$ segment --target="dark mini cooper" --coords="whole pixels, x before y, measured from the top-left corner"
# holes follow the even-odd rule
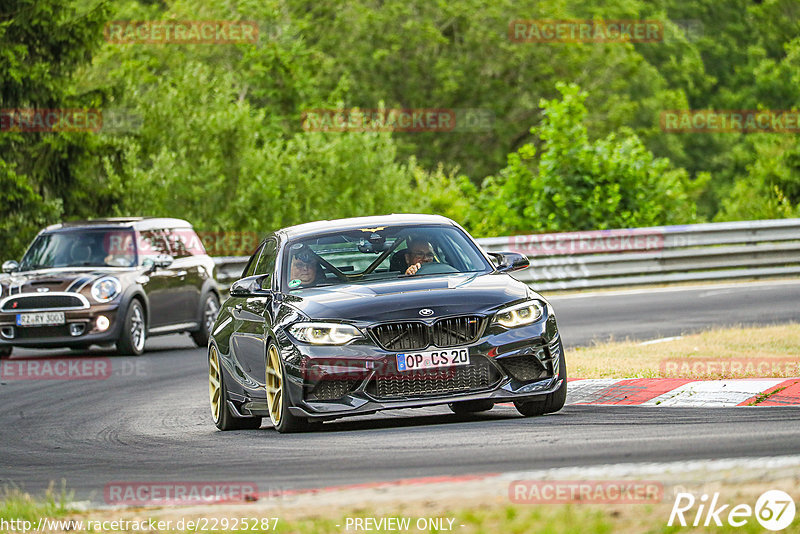
[[[514,253],[486,254],[460,226],[445,217],[425,215],[396,215],[309,223],[280,230],[267,237],[249,261],[241,279],[234,283],[214,325],[209,345],[209,393],[214,422],[220,430],[258,428],[265,416],[280,433],[314,428],[326,420],[390,409],[446,404],[456,413],[485,412],[496,403],[513,402],[520,413],[527,416],[556,412],[564,405],[567,387],[566,364],[553,310],[546,300],[507,273],[529,266],[527,258]]]
[[[119,218],[66,223],[48,227],[35,238],[20,262],[10,261],[3,263],[0,279],[0,355],[9,356],[14,346],[44,348],[67,347],[82,351],[92,345],[114,345],[121,354],[138,355],[143,353],[147,336],[188,331],[199,346],[207,346],[209,331],[219,310],[219,293],[214,277],[214,262],[205,252],[199,239],[188,222],[169,218]]]

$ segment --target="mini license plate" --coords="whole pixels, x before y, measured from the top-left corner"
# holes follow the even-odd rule
[[[17,314],[16,319],[17,326],[29,327],[42,326],[62,325],[65,324],[65,316],[64,312],[43,312],[41,313],[33,313]]]
[[[442,350],[411,353],[401,353],[396,355],[398,371],[407,371],[464,365],[468,365],[470,363],[468,350],[464,348],[459,349],[448,349]]]

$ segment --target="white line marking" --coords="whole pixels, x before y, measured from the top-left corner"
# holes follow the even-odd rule
[[[651,340],[639,343],[638,346],[644,346],[661,343],[675,340],[682,339],[683,336],[671,336],[673,337],[668,337]]]

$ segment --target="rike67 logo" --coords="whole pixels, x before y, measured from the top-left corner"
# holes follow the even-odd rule
[[[756,521],[766,530],[779,531],[788,527],[794,519],[796,510],[792,497],[782,490],[769,490],[760,495],[753,508],[748,504],[738,504],[732,507],[728,504],[719,504],[719,492],[715,493],[709,498],[709,494],[703,493],[698,499],[693,494],[684,492],[677,493],[675,502],[669,517],[668,526],[678,525],[683,526],[721,526],[725,523],[733,527],[740,527],[745,525],[755,516]]]

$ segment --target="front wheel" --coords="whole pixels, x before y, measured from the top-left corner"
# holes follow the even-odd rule
[[[257,417],[243,418],[235,417],[228,404],[228,397],[218,353],[216,347],[212,345],[209,349],[209,378],[209,394],[212,416],[214,422],[218,429],[224,431],[233,430],[256,429],[260,427],[262,421],[262,417]]]
[[[5,347],[0,347],[0,358],[6,358],[10,357],[13,351],[13,346],[7,346]]]
[[[131,302],[124,316],[121,335],[116,344],[117,352],[121,355],[127,355],[140,356],[144,351],[146,336],[146,332],[145,315],[141,304],[136,298]]]
[[[561,386],[555,391],[545,396],[544,400],[528,401],[515,401],[514,404],[519,413],[525,416],[536,416],[559,411],[565,404],[567,393],[567,371],[563,346],[559,340],[559,370],[558,377],[563,380]]]
[[[220,307],[218,298],[213,292],[206,295],[204,302],[200,328],[196,331],[190,333],[193,340],[198,347],[207,347],[211,331],[218,315]]]
[[[289,403],[284,369],[277,344],[273,341],[269,345],[267,349],[266,374],[266,394],[269,416],[275,430],[281,433],[290,433],[307,431],[319,428],[322,423],[311,423],[307,419],[295,416],[288,409]]]

